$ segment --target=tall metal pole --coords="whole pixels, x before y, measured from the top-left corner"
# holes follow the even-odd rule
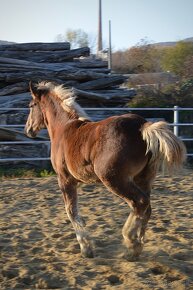
[[[99,16],[98,21],[98,40],[97,53],[100,53],[101,52],[103,48],[102,47],[102,11],[101,0],[99,0],[99,13],[98,18]]]
[[[112,69],[112,54],[111,39],[111,20],[109,20],[109,42],[108,57],[108,68],[111,69]]]

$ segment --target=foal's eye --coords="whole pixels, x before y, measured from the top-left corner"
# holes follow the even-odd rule
[[[29,108],[32,108],[38,104],[36,103],[31,103],[33,104],[29,104]]]

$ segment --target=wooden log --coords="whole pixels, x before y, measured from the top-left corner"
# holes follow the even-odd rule
[[[107,67],[107,63],[103,61],[99,61],[97,60],[96,62],[92,60],[81,60],[81,61],[76,59],[75,61],[71,62],[49,63],[39,63],[18,59],[0,57],[0,72],[14,71],[21,70],[27,70],[31,69],[36,70],[44,70],[59,71],[65,69],[79,68],[84,69],[92,69],[92,71],[96,71],[107,73],[111,72],[110,71]]]
[[[55,63],[40,63],[38,64],[34,62],[23,61],[23,60],[21,61],[17,59],[5,58],[1,58],[0,56],[0,72],[22,71],[37,70],[42,70],[59,71],[64,69],[71,69],[76,67],[72,64],[74,63],[72,61],[70,66],[67,62],[64,66],[64,62],[63,65]],[[3,60],[1,64],[1,59],[4,59],[9,60],[8,63],[3,62]],[[23,62],[25,63],[22,63]]]
[[[108,102],[113,100],[114,99],[119,99],[120,102],[123,99],[121,98],[125,98],[129,99],[135,95],[137,93],[133,90],[123,90],[119,89],[115,90],[106,90],[105,93],[100,91],[95,92],[91,91],[85,91],[74,88],[73,89],[74,93],[80,98],[87,98],[88,100],[92,100],[101,102],[102,101],[106,101]]]
[[[3,128],[1,126],[0,131],[0,140],[3,141],[30,141],[31,139],[29,138],[23,133],[19,131],[11,129]],[[40,140],[48,140],[48,138],[40,137],[42,138],[38,137],[35,139]]]
[[[25,73],[25,81],[28,81],[38,79],[48,79],[48,77],[51,81],[52,77],[54,80],[58,79],[63,80],[67,80],[86,81],[98,79],[107,77],[109,76],[103,73],[99,73],[91,70],[84,70],[72,68],[70,69],[64,69],[58,72],[56,72],[48,70],[39,70],[33,71],[33,70],[26,72]],[[24,73],[22,72],[11,72],[9,73],[0,73],[0,81],[2,81],[10,83],[23,81],[24,77]]]
[[[42,69],[44,67],[43,64],[39,64],[29,61],[18,59],[8,58],[4,57],[0,57],[0,70],[4,67],[6,67],[6,69],[13,67],[14,69],[14,67],[18,69],[23,68],[30,69]]]
[[[52,51],[65,50],[69,50],[70,48],[70,43],[68,42],[64,42],[46,43],[37,42],[35,43],[19,43],[7,45],[0,45],[0,51]]]
[[[0,90],[0,96],[4,96],[14,94],[18,94],[29,91],[29,87],[28,82],[26,77],[26,82],[21,82],[8,85]],[[44,76],[43,78],[35,76],[33,76],[28,80],[32,80],[36,82],[39,82],[44,80],[49,81],[53,81],[59,84],[61,84],[67,87],[71,87],[75,86],[75,87],[79,85],[79,84],[77,81],[73,80],[62,80],[52,76],[48,77],[47,75],[46,79]]]
[[[12,58],[2,57],[1,55],[0,59],[0,63],[7,64],[12,64],[31,66],[29,65],[41,67],[46,66],[55,67],[53,68],[58,67],[60,68],[66,66],[66,65],[73,66],[81,68],[107,68],[108,66],[108,62],[106,61],[91,59],[85,58],[81,59],[74,59],[73,62],[68,62],[50,63],[43,63],[45,64],[39,63],[35,63],[30,61]],[[19,53],[18,56],[20,56]]]
[[[65,69],[67,70],[78,69],[76,70],[81,69],[72,64],[70,67],[70,65],[56,66],[51,66],[48,64],[49,65],[44,66],[43,63],[42,64],[43,66],[24,66],[20,65],[2,64],[0,62],[0,73],[18,72],[28,72],[29,70],[38,71],[43,71],[41,70],[50,71],[62,71]],[[89,68],[89,71],[100,73],[108,74],[110,73],[110,69],[104,68],[100,68],[100,67],[98,68]],[[80,68],[86,70],[88,68]],[[50,63],[50,64],[54,64],[55,63]]]
[[[119,76],[115,75],[117,76],[110,76],[105,78],[101,78],[99,79],[86,82],[79,85],[78,86],[77,88],[83,90],[97,90],[111,87],[112,86],[119,85],[123,83],[126,79],[124,76]]]
[[[50,71],[42,71],[38,70],[40,71],[31,71],[25,72],[25,74],[22,72],[1,73],[0,74],[0,81],[2,81],[6,83],[15,83],[20,82],[24,80],[29,82],[31,80],[39,79],[54,78],[52,79],[56,78],[56,74],[54,72]]]
[[[54,70],[60,70],[64,68],[70,67],[86,69],[107,69],[108,67],[108,63],[105,61],[95,60],[87,58],[80,59],[76,58],[72,61],[68,61],[62,62],[56,63],[58,62],[52,63],[39,63],[38,65],[49,68],[49,69]]]
[[[27,91],[29,87],[27,82],[20,82],[15,84],[9,85],[1,89],[0,90],[0,96],[2,96],[10,94],[15,94],[25,92]]]
[[[136,95],[136,91],[135,89],[119,88],[114,88],[116,89],[100,90],[100,93],[103,95],[108,95],[110,96],[110,100],[118,98],[130,98]],[[94,93],[98,93],[99,91],[95,90],[97,91],[91,91]]]
[[[74,61],[75,66],[83,68],[100,68],[105,67],[107,68],[108,67],[108,63],[109,62],[100,60],[92,59],[78,59]]]
[[[70,80],[75,80],[83,82],[83,81],[96,80],[102,78],[109,77],[106,74],[102,73],[94,72],[91,70],[79,70],[75,69],[67,70],[66,69],[62,71],[56,73],[56,75],[59,79]]]
[[[19,72],[27,72],[32,68],[22,66],[14,65],[10,65],[4,64],[6,65],[0,64],[0,73],[8,73],[10,72],[11,73],[20,71]],[[35,68],[32,70],[42,70],[39,68]]]
[[[29,51],[23,51],[22,54],[20,52],[16,51],[2,51],[1,53],[1,57],[21,59],[22,60],[26,60],[36,62],[59,62],[69,60],[82,56],[89,56],[91,50],[87,47],[83,47],[83,48],[61,51],[54,51],[50,52],[46,51],[34,51],[33,53]]]
[[[106,74],[110,74],[111,70],[107,68],[91,68],[87,69],[88,71],[94,73],[94,72],[97,73]]]
[[[18,108],[23,108],[28,107],[28,104],[31,99],[31,95],[29,91],[29,87],[28,86],[28,91],[29,92],[25,93],[10,95],[6,95],[0,96],[0,108]],[[0,114],[8,111],[5,109],[5,111],[0,110]]]
[[[73,50],[57,52],[56,54],[52,54],[48,53],[46,58],[46,55],[44,59],[42,62],[48,61],[51,62],[59,62],[68,60],[72,60],[74,58],[78,58],[84,56],[89,56],[90,54],[90,49],[87,47],[82,47],[84,48],[73,49]]]
[[[109,96],[105,96],[99,93],[94,93],[90,91],[84,91],[79,89],[73,88],[73,90],[76,96],[78,96],[80,98],[86,98],[90,100],[94,100],[94,101],[96,100],[101,102],[102,101],[106,101],[110,99],[110,97]]]

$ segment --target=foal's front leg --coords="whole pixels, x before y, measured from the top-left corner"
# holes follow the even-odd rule
[[[75,230],[77,239],[80,245],[81,253],[84,257],[87,257],[92,258],[93,256],[93,251],[91,245],[90,240],[85,227],[85,224],[82,218],[79,214],[78,207],[77,187],[77,182],[71,178],[65,178],[61,175],[58,179],[59,186],[63,194],[66,211],[69,218]]]

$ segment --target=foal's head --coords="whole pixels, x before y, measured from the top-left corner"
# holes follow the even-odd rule
[[[32,84],[30,82],[30,89],[32,97],[32,99],[29,104],[30,111],[28,117],[25,127],[25,129],[24,129],[27,136],[31,138],[35,138],[39,131],[47,126],[45,126],[44,118],[40,105],[40,101],[38,95],[35,94],[36,90],[32,88]]]
[[[47,110],[47,104],[51,104],[53,110],[54,110],[56,118],[61,120],[65,123],[67,120],[72,119],[89,120],[89,118],[81,107],[76,103],[74,93],[70,90],[65,88],[61,85],[57,85],[51,82],[41,82],[35,85],[30,82],[30,89],[32,97],[32,100],[29,105],[30,111],[26,124],[25,128],[25,132],[29,137],[34,138],[41,129],[46,127],[46,123],[47,123],[45,115],[45,111]]]

